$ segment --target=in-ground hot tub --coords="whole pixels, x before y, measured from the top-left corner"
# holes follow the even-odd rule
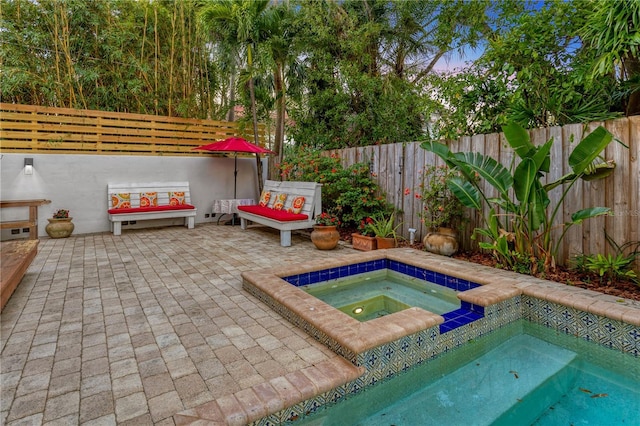
[[[459,309],[461,305],[456,290],[430,282],[422,278],[413,277],[386,268],[369,272],[307,285],[300,287],[305,291],[354,318],[362,322],[394,313],[414,306],[441,315]]]
[[[421,352],[411,361],[417,363],[432,356],[431,350],[422,341],[434,341],[436,336],[473,322],[484,317],[484,306],[471,302],[476,300],[474,293],[483,290],[480,284],[489,284],[490,277],[479,274],[479,282],[472,282],[465,278],[452,276],[444,272],[450,269],[445,263],[448,259],[440,256],[432,256],[413,250],[393,249],[347,255],[338,259],[327,260],[311,265],[299,265],[276,270],[243,272],[243,287],[293,323],[330,348],[356,365],[362,365],[357,356],[383,344],[397,341],[406,336],[416,337]],[[403,301],[398,301],[410,307],[396,305],[393,312],[362,322],[303,290],[309,285],[324,282],[331,286],[334,281],[367,273],[386,270],[411,281],[421,283],[425,291],[434,284],[445,288],[460,299],[449,311],[436,313]],[[491,298],[491,304],[518,295],[518,289],[504,290],[504,286],[499,286],[502,294]],[[395,303],[386,300],[387,307]],[[486,286],[488,290],[498,284]],[[350,309],[356,309],[361,305],[357,304]]]

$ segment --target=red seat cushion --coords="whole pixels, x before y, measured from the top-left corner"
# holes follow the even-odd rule
[[[272,219],[280,221],[292,221],[307,220],[309,215],[303,214],[298,214],[290,213],[286,211],[282,210],[275,210],[271,208],[258,205],[247,205],[243,206],[237,206],[238,210],[258,215]]]
[[[108,212],[110,214],[135,213],[139,213],[159,211],[180,210],[184,210],[195,209],[195,206],[188,204],[182,205],[176,205],[174,206],[166,205],[151,207],[128,208],[114,209],[109,209]]]

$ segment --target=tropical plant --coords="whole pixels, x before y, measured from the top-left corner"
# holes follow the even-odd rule
[[[621,279],[630,279],[638,283],[637,275],[631,266],[635,257],[630,258],[621,253],[615,255],[609,254],[583,255],[582,263],[587,271],[593,272],[599,275],[601,282],[605,279],[609,282],[615,283]]]
[[[581,271],[595,272],[599,275],[601,282],[604,279],[614,284],[621,279],[629,279],[640,285],[638,276],[633,267],[636,258],[640,257],[640,241],[630,241],[624,244],[620,245],[605,231],[605,239],[614,252],[613,254],[599,254],[593,255],[583,254],[577,255],[573,261],[575,268]]]
[[[428,93],[435,93],[434,99],[426,102],[426,111],[439,117],[431,130],[435,140],[439,137],[454,139],[460,136],[498,132],[502,126],[511,120],[527,128],[542,127],[606,120],[620,116],[626,109],[629,116],[630,93],[637,92],[640,100],[639,80],[640,62],[632,60],[638,49],[637,35],[640,14],[637,0],[604,0],[599,1],[555,1],[543,2],[529,11],[515,10],[502,17],[506,24],[496,27],[487,40],[486,48],[480,58],[454,73],[430,76]],[[607,66],[594,76],[594,66],[605,62]],[[635,67],[635,78],[626,71]],[[626,79],[621,83],[615,79],[622,77]]]
[[[272,24],[274,17],[273,9],[268,8],[269,0],[211,0],[200,12],[201,21],[207,29],[226,45],[240,53],[244,54],[246,67],[245,80],[249,89],[251,114],[255,144],[259,144],[257,106],[254,77],[254,57],[257,53],[260,42],[265,42],[267,30]],[[256,164],[259,176],[262,176],[262,163],[256,155]],[[258,180],[260,192],[262,189],[262,180]]]
[[[394,225],[395,221],[395,212],[387,216],[383,215],[374,216],[369,223],[367,223],[366,227],[368,231],[367,234],[371,233],[377,237],[386,238],[397,238],[396,230],[403,224],[401,223]]]
[[[491,157],[472,152],[451,153],[446,145],[435,142],[425,142],[421,146],[439,156],[451,167],[461,172],[462,176],[449,178],[447,186],[465,206],[482,211],[483,204],[489,206],[489,216],[483,218],[486,227],[476,229],[476,233],[490,239],[479,243],[481,248],[492,250],[500,262],[512,269],[526,258],[532,274],[537,274],[540,263],[545,272],[555,267],[555,258],[560,243],[569,228],[589,218],[610,213],[607,207],[593,207],[580,210],[572,214],[570,221],[561,225],[562,231],[556,242],[552,235],[554,223],[566,194],[579,179],[591,180],[603,178],[611,174],[615,164],[601,160],[600,154],[614,137],[607,130],[600,126],[585,137],[575,146],[568,159],[572,172],[555,181],[545,184],[543,179],[550,169],[550,149],[555,139],[550,139],[542,146],[534,146],[527,131],[516,123],[508,123],[503,129],[507,142],[521,160],[511,171]],[[477,177],[481,178],[497,191],[498,196],[494,198],[486,195]],[[552,205],[548,193],[555,188],[563,188],[556,205]]]
[[[218,113],[212,102],[219,97],[215,92],[220,70],[215,64],[209,65],[211,53],[195,21],[200,2],[185,1],[179,2],[147,1],[143,2],[128,0],[90,2],[79,0],[56,1],[0,0],[2,37],[0,52],[2,75],[0,86],[3,102],[23,104],[153,114],[194,118],[217,117]]]
[[[420,214],[423,223],[427,229],[434,230],[441,227],[444,227],[456,229],[461,227],[464,221],[465,215],[465,207],[446,184],[448,180],[460,174],[461,173],[445,165],[439,166],[429,166],[423,171],[419,188],[421,192],[414,195],[418,198],[420,198],[423,204],[423,208]],[[405,194],[411,192],[405,189]]]
[[[595,59],[591,65],[591,71],[589,78],[590,84],[595,84],[599,79],[614,77],[620,80],[622,90],[621,95],[626,116],[640,114],[640,42],[638,34],[640,33],[640,2],[633,0],[601,0],[596,2],[590,2],[593,8],[580,32],[583,43],[583,49],[592,52]]]

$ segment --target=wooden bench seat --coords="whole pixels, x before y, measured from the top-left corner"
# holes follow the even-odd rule
[[[291,246],[291,231],[310,228],[314,226],[316,216],[321,214],[322,209],[321,192],[321,184],[314,182],[286,181],[285,182],[266,180],[263,190],[272,192],[271,204],[275,198],[275,194],[280,193],[288,194],[284,209],[279,211],[266,206],[253,205],[249,206],[238,206],[238,215],[241,220],[241,229],[247,229],[248,222],[256,223],[280,230],[280,244],[284,247]],[[301,212],[297,214],[286,212],[296,196],[303,196],[305,200]]]
[[[0,311],[2,310],[21,281],[26,271],[37,254],[37,249],[39,240],[16,240],[12,241],[6,241],[1,243],[1,261],[0,284]]]
[[[157,182],[155,183],[129,183],[109,184],[107,189],[109,210],[108,214],[111,230],[114,235],[121,235],[122,229],[122,222],[129,221],[136,221],[156,219],[163,219],[184,218],[184,225],[190,229],[194,229],[197,210],[191,203],[189,186],[188,182]],[[114,205],[121,199],[129,199],[129,204]],[[145,205],[149,202],[149,198],[143,194],[155,194],[155,201],[152,196],[150,205]],[[141,205],[141,200],[146,200],[145,204]]]

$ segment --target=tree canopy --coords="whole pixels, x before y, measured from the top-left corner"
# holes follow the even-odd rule
[[[192,1],[144,0],[107,0],[92,2],[81,0],[1,0],[0,91],[3,102],[218,119],[231,118],[240,104],[245,112],[243,120],[273,124],[276,152],[282,152],[285,135],[297,144],[326,149],[427,139],[438,139],[497,131],[509,120],[530,127],[589,121],[640,113],[640,4],[635,0],[603,0],[530,2],[517,0],[341,0],[204,0]],[[435,66],[454,53],[462,53],[476,47],[484,53],[466,68],[445,74]]]

